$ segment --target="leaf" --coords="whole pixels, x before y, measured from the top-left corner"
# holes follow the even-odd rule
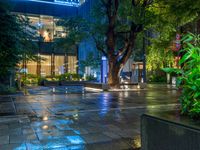
[[[179,65],[183,64],[185,62],[190,58],[191,54],[187,53],[181,58],[180,62],[179,60]]]
[[[183,73],[182,69],[174,68],[164,68],[160,69],[167,73],[171,73],[182,74]]]

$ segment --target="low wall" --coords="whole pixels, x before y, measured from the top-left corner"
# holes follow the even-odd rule
[[[199,126],[187,125],[175,122],[168,120],[162,119],[148,115],[143,115],[141,118],[141,124],[142,150],[200,150],[200,128],[197,127]]]
[[[69,85],[76,86],[84,86],[85,84],[85,82],[83,81],[61,81],[60,84],[62,86],[71,86]]]
[[[41,85],[48,86],[59,86],[59,82],[57,81],[43,81],[43,84]]]
[[[92,88],[100,89],[104,90],[108,90],[109,88],[107,84],[97,83],[93,82],[79,81],[60,81],[62,82],[56,81],[45,81],[44,84],[44,86],[82,86]]]
[[[98,89],[107,90],[109,89],[109,86],[107,84],[97,83],[92,82],[94,83],[90,82],[85,82],[85,87],[94,88]]]

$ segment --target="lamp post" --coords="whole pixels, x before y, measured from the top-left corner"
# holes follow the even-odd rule
[[[101,82],[103,83],[107,83],[107,75],[108,71],[107,58],[104,56],[102,56],[101,63]]]

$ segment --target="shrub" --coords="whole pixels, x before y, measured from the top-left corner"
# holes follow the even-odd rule
[[[43,82],[47,81],[45,77],[39,77],[38,80],[38,85],[44,85],[45,83]]]
[[[4,95],[7,94],[12,94],[16,93],[16,88],[14,87],[9,87],[8,85],[0,84],[0,94]]]
[[[88,76],[86,76],[86,80],[89,81],[96,81],[98,79],[91,75]]]
[[[63,74],[58,77],[59,79],[59,81],[79,81],[81,77],[79,74],[71,73],[66,73],[64,74]]]
[[[149,78],[149,82],[153,82],[164,83],[165,82],[166,84],[166,77],[165,76],[157,75],[151,75]]]
[[[180,50],[182,51],[180,52],[184,54],[178,63],[182,66],[181,69],[173,68],[164,68],[163,70],[166,72],[171,73],[175,72],[178,76],[178,85],[182,90],[181,96],[180,99],[182,111],[183,114],[187,114],[193,118],[200,118],[200,40],[199,36],[200,35],[196,36],[192,34],[187,34],[182,40],[184,44],[184,49]]]
[[[38,82],[38,78],[39,78],[37,75],[29,74],[24,75],[26,74],[21,74],[21,79],[22,85],[33,84],[37,84]]]

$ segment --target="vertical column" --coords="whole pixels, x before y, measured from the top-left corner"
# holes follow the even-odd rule
[[[42,37],[40,29],[41,31],[41,19],[39,15],[39,21],[38,25],[39,29],[39,35],[38,48],[38,55],[37,53],[38,57],[37,62],[37,67],[36,72],[38,76],[41,76],[41,57],[40,59],[41,55],[40,57],[41,47],[41,45]]]
[[[55,44],[53,43],[54,42],[54,34],[55,29],[54,28],[55,28],[54,23],[54,17],[52,18],[53,22],[52,20],[53,24],[53,35],[52,39],[53,37],[52,41],[53,41],[52,43],[52,47],[51,60],[51,75],[54,76],[55,76],[55,56],[54,52],[55,48]]]
[[[41,57],[39,52],[38,51],[38,55],[37,66],[37,75],[40,76],[41,74],[41,61],[40,57]],[[40,48],[40,43],[39,46]],[[39,51],[40,51],[40,50],[39,49]]]
[[[78,75],[79,71],[79,54],[78,56],[79,52],[78,54],[79,48],[77,44],[76,49],[76,64],[75,62],[76,68],[76,72]]]
[[[52,52],[51,57],[51,75],[54,76],[55,76],[55,56],[54,52]]]
[[[101,67],[101,82],[103,83],[107,83],[107,79],[108,69],[108,61],[106,57],[104,56],[102,56]]]
[[[65,73],[69,72],[68,71],[68,57],[66,53],[65,52],[64,61]]]

